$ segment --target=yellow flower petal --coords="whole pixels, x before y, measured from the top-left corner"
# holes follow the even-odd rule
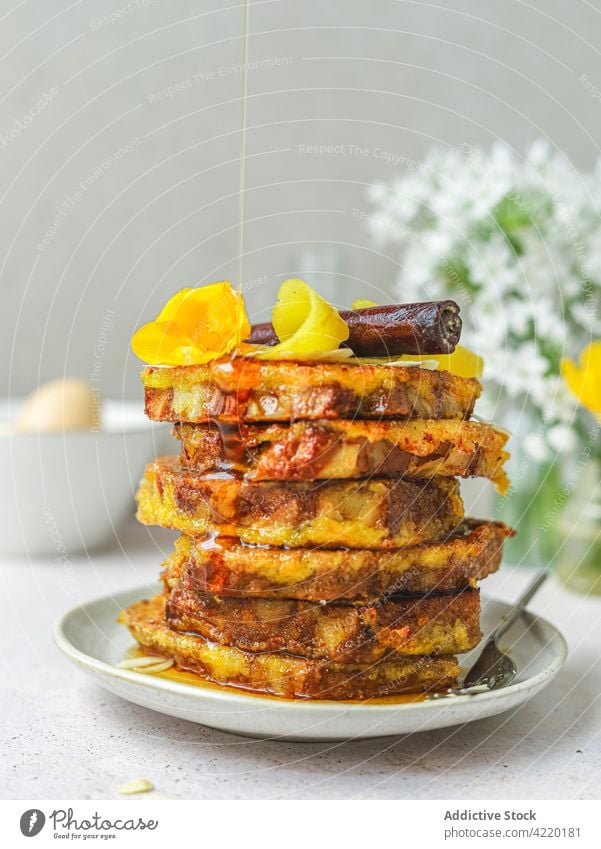
[[[596,340],[584,348],[580,355],[578,365],[569,359],[563,359],[561,363],[561,374],[570,391],[577,397],[584,407],[597,416],[601,418],[601,340]]]
[[[453,353],[446,355],[430,355],[425,357],[425,359],[435,359],[438,363],[438,369],[442,370],[446,370],[458,376],[465,377],[473,377],[480,378],[483,372],[484,362],[482,358],[467,348],[457,345]]]
[[[348,327],[335,308],[322,298],[305,282],[299,279],[291,279],[284,282],[280,288],[272,316],[272,322],[280,343],[275,346],[258,351],[256,356],[262,359],[275,359],[297,355],[306,355],[328,353],[340,346],[350,336]]]
[[[178,352],[182,346],[193,347],[193,341],[187,337],[184,339],[177,325],[172,322],[150,322],[140,328],[134,335],[132,342],[132,348],[135,354],[144,362],[156,364],[171,365],[184,364]]]
[[[352,304],[352,309],[355,310],[369,308],[379,306],[376,302],[366,299],[355,299]]]
[[[359,363],[349,348],[339,348],[325,352],[318,352],[302,353],[279,351],[277,357],[278,360],[289,360],[297,362],[306,362],[329,363],[345,362],[350,365],[354,365]],[[249,356],[262,359],[274,359],[270,355],[274,347],[262,346],[253,346],[253,350],[248,352]]]
[[[393,363],[401,365],[406,362],[413,364],[425,363],[429,364],[435,362],[437,370],[445,370],[462,377],[481,377],[484,364],[483,359],[470,350],[462,346],[457,346],[453,354],[431,354],[417,355],[407,354],[392,358]]]
[[[132,348],[135,354],[145,362],[156,365],[181,365],[202,364],[223,356],[241,347],[242,341],[250,335],[250,326],[241,293],[234,290],[226,280],[202,287],[182,289],[171,298],[163,308],[155,321],[145,325],[136,332],[132,340]]]
[[[170,298],[154,321],[162,323],[176,318],[179,310],[187,297],[194,290],[191,288],[184,288]]]

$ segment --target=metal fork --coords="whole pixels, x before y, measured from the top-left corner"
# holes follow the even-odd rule
[[[524,592],[489,636],[478,658],[466,675],[461,688],[440,694],[432,694],[431,699],[442,698],[451,695],[473,694],[506,686],[514,679],[517,673],[517,668],[510,656],[502,652],[498,647],[498,641],[514,623],[525,610],[530,601],[548,577],[549,572],[545,570],[537,574]]]

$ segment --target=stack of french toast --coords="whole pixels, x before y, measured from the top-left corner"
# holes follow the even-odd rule
[[[152,420],[173,422],[182,449],[178,457],[159,458],[148,467],[138,493],[138,518],[182,533],[163,569],[164,594],[133,605],[120,616],[144,651],[172,659],[176,666],[219,684],[290,698],[362,700],[444,690],[458,685],[458,655],[475,647],[481,638],[478,582],[499,567],[504,539],[513,532],[501,523],[465,518],[459,479],[477,475],[492,480],[502,492],[507,484],[504,470],[506,433],[470,417],[481,387],[477,379],[415,365],[274,361],[238,356],[198,365],[146,368],[143,373],[147,413]]]

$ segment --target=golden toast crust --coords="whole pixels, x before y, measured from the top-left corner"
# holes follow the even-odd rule
[[[436,690],[443,690],[456,685],[458,673],[457,659],[449,656],[384,659],[374,664],[341,664],[292,656],[281,653],[252,653],[211,643],[200,637],[176,632],[168,628],[165,621],[165,599],[159,596],[152,599],[138,602],[120,614],[119,621],[128,627],[133,637],[147,652],[172,658],[179,668],[194,672],[215,683],[293,699],[309,699],[357,700]]]
[[[375,476],[427,479],[437,476],[484,477],[491,479],[503,493],[509,484],[502,465],[510,455],[503,449],[509,435],[489,425],[474,421],[417,419],[401,421],[371,421],[324,420],[267,425],[229,424],[175,424],[174,434],[182,441],[182,465],[204,473],[232,469],[251,480],[310,480],[367,478]]]
[[[320,482],[253,482],[217,476],[206,476],[182,469],[177,458],[160,458],[148,466],[138,492],[138,518],[144,524],[156,524],[192,535],[220,534],[238,537],[246,543],[294,547],[313,546],[388,549],[441,538],[451,532],[463,519],[463,505],[456,479],[437,478],[425,483],[405,480],[335,481]]]
[[[380,418],[384,417],[469,419],[481,390],[479,382],[472,378],[462,378],[445,371],[434,371],[422,368],[375,365],[347,365],[340,363],[263,362],[252,359],[238,358],[214,363],[169,368],[149,367],[142,372],[147,414],[153,420],[203,422],[219,417],[222,422],[257,422],[331,418]]]
[[[202,592],[229,597],[252,598],[283,598],[313,601],[370,601],[393,592],[420,593],[432,591],[459,591],[497,570],[501,561],[503,541],[514,533],[503,523],[466,520],[446,540],[386,551],[271,548],[245,545],[232,538],[197,538],[182,536],[176,542],[176,549],[165,562],[162,576],[169,591],[177,585],[184,572]]]
[[[480,611],[479,592],[472,588],[457,594],[385,599],[370,605],[329,604],[325,605],[303,601],[218,599],[198,592],[192,584],[184,582],[172,592],[166,607],[167,624],[174,630],[197,634],[215,642],[253,652],[280,651],[305,657],[347,663],[372,663],[391,653],[407,656],[453,654],[468,651],[480,641],[479,615]]]

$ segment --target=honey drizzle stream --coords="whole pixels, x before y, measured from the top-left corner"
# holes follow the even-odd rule
[[[239,291],[242,292],[244,265],[245,227],[245,195],[246,173],[246,141],[247,119],[248,77],[249,35],[250,7],[250,0],[244,0],[243,11],[243,45],[242,68],[241,109],[240,157],[239,166],[239,268],[238,273],[239,279],[238,283]]]
[[[246,454],[244,444],[240,434],[240,430],[241,424],[234,422],[224,422],[217,418],[215,423],[219,429],[222,453],[221,470],[229,472],[233,476],[241,476]]]

